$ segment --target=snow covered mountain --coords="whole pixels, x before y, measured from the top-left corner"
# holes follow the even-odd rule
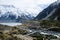
[[[0,22],[23,22],[25,20],[32,20],[34,17],[34,15],[32,15],[28,12],[26,11],[24,12],[17,8],[16,8],[12,5],[0,5]]]
[[[36,18],[33,19],[38,20],[60,20],[60,0],[56,2],[55,2],[48,6],[48,7],[38,14]]]

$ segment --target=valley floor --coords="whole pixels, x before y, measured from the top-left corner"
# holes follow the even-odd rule
[[[45,39],[43,40],[48,39],[55,39],[59,38],[60,40],[60,30],[59,32],[60,28],[60,22],[58,21],[49,21],[43,20],[45,21],[30,21],[26,22],[21,25],[13,26],[4,25],[0,25],[0,39],[3,40],[42,40]]]

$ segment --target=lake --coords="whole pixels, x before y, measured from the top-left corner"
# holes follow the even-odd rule
[[[0,23],[0,24],[5,25],[11,26],[22,25],[22,23]]]

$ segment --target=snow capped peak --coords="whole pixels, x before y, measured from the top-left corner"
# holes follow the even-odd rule
[[[35,13],[32,13],[32,12],[28,10],[28,11],[26,10],[22,10],[18,8],[14,7],[16,6],[10,5],[0,5],[0,15],[7,13],[5,12],[11,12],[15,15],[20,16],[24,14],[27,15],[35,16]],[[12,13],[10,13],[10,14],[11,14]]]
[[[29,11],[23,11],[18,8],[17,8],[12,5],[0,5],[0,19],[1,21],[2,17],[6,19],[10,19],[8,18],[12,19],[12,17],[15,21],[15,19],[19,20],[23,19],[29,20],[34,18],[34,15],[33,14],[28,12]],[[20,19],[20,18],[21,18],[22,19]]]
[[[16,18],[18,16],[17,9],[12,5],[0,5],[0,17],[5,14],[7,13],[11,14],[16,15]]]

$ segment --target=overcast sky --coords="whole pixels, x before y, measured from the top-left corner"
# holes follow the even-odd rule
[[[27,10],[25,11],[30,10],[28,11],[32,12],[36,13],[45,8],[52,3],[56,1],[57,0],[0,0],[0,5],[13,5],[17,8],[20,8],[22,10]]]

